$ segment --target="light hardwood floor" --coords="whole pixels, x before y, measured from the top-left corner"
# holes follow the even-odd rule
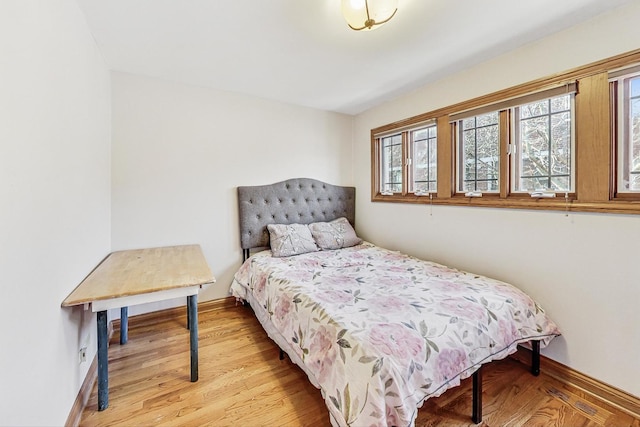
[[[175,310],[130,318],[128,345],[119,346],[117,330],[109,345],[109,409],[97,412],[97,390],[95,385],[81,419],[81,426],[201,426],[330,426],[328,413],[319,390],[311,385],[302,371],[287,359],[279,360],[277,347],[266,335],[249,308],[227,303],[223,304],[202,303],[199,310],[199,382],[189,382],[189,333],[185,328],[186,310]],[[522,363],[509,358],[484,367],[483,426],[627,426],[640,427],[640,421],[544,374],[534,378]],[[471,378],[458,387],[450,390],[440,397],[428,400],[420,410],[416,426],[471,426]]]

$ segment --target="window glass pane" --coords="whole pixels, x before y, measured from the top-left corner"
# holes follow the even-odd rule
[[[630,80],[630,88],[631,86],[630,95],[632,97],[636,97],[640,96],[640,76]]]
[[[573,126],[572,121],[573,95],[565,95],[539,101],[514,108],[514,116],[516,117],[515,140],[517,147],[514,162],[515,177],[512,191],[533,191],[540,190],[563,191],[572,191],[572,160]]]
[[[548,183],[548,181],[546,177],[542,178],[521,178],[521,185],[523,189],[543,189],[547,187]]]
[[[412,161],[413,168],[412,173],[413,178],[410,191],[417,193],[436,192],[437,188],[437,158],[436,154],[437,148],[437,126],[433,125],[426,128],[411,131]]]
[[[412,130],[414,140],[421,140],[419,141],[425,140],[428,136],[428,129],[421,129],[413,131]]]
[[[437,142],[435,139],[429,143],[431,155],[430,156],[429,181],[429,192],[437,192],[437,178],[438,174],[437,167]]]
[[[551,181],[551,189],[554,190],[559,190],[568,189],[570,184],[569,177],[567,176],[552,176]]]
[[[542,115],[547,115],[549,112],[549,104],[548,100],[543,100],[545,101],[540,101],[520,106],[520,114],[522,119],[527,118],[534,117]]]
[[[467,129],[474,128],[475,126],[475,118],[469,118],[462,120],[462,127],[463,129]]]
[[[463,192],[472,191],[494,192],[499,191],[499,129],[498,125],[499,117],[498,111],[461,120],[461,128],[458,149],[459,155],[458,190]]]
[[[623,76],[618,80],[618,85],[621,90],[618,94],[618,108],[621,113],[617,118],[618,134],[618,150],[620,154],[618,161],[618,192],[640,192],[640,76],[627,77]]]
[[[487,127],[478,129],[477,150],[477,167],[476,172],[478,180],[497,180],[499,172],[498,159],[498,145],[493,142],[498,141],[498,127],[496,126]]]
[[[476,133],[474,128],[470,131],[465,131],[463,135],[463,139],[464,169],[464,181],[470,181],[475,180],[475,167]]]
[[[571,99],[567,96],[560,96],[562,97],[558,97],[551,99],[551,112],[567,111],[571,107],[569,106],[570,100]]]
[[[636,191],[640,191],[640,173],[636,174],[632,174],[631,177],[631,186],[632,190]]]
[[[381,192],[402,192],[402,136],[399,134],[382,138],[381,145],[382,158],[381,161]]]
[[[490,113],[482,115],[476,117],[477,121],[477,126],[480,127],[489,125],[496,124],[498,123],[498,119],[499,117],[498,112],[492,112],[494,113]]]
[[[568,176],[570,172],[571,162],[571,138],[570,127],[571,117],[570,112],[566,111],[551,116],[551,150],[550,165],[552,175],[561,175]]]
[[[629,136],[630,140],[630,190],[635,191],[640,191],[640,77],[633,79],[632,82],[632,94],[635,93],[630,100]]]

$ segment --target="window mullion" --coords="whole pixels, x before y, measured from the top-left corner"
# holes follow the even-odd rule
[[[509,193],[509,168],[510,164],[509,151],[508,147],[510,142],[511,135],[509,130],[510,124],[510,115],[509,110],[504,110],[499,112],[499,127],[500,149],[499,154],[500,158],[499,185],[500,197],[505,198]]]
[[[409,131],[403,131],[402,134],[402,190],[402,195],[407,195],[409,190],[409,184],[408,184],[410,172],[409,171],[410,164],[409,160],[410,156],[409,149]]]
[[[553,146],[552,123],[552,112],[551,99],[547,100],[548,110],[549,114],[547,116],[548,141],[547,145],[548,153],[547,178],[547,190],[552,191],[552,172]]]
[[[478,191],[478,144],[479,136],[478,131],[477,116],[474,119],[475,126],[474,124],[474,191]]]

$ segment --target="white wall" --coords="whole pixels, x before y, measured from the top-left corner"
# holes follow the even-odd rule
[[[365,238],[381,245],[510,282],[527,291],[539,301],[563,331],[563,336],[553,341],[544,354],[579,371],[640,397],[640,330],[640,283],[638,277],[638,244],[640,240],[640,216],[571,213],[568,218],[561,212],[551,212],[455,207],[370,203],[370,129],[402,119],[632,50],[640,48],[640,2],[634,2],[591,21],[448,77],[358,116],[354,126],[354,173],[358,194],[358,232]]]
[[[3,0],[0,5],[0,323],[2,342],[0,346],[0,425],[64,425],[90,363],[79,364],[78,351],[81,345],[89,346],[89,361],[95,354],[95,316],[78,309],[61,308],[60,303],[110,250],[110,87],[109,74],[89,32],[82,14],[73,0]]]
[[[113,133],[112,236],[113,250],[193,243],[200,244],[218,283],[200,293],[200,301],[227,297],[232,277],[242,260],[239,238],[236,187],[240,185],[262,185],[296,177],[309,177],[341,185],[352,184],[352,117],[274,102],[227,92],[166,82],[160,80],[121,73],[112,73]],[[131,307],[132,314],[149,309],[144,307]],[[153,305],[157,308],[175,303]]]

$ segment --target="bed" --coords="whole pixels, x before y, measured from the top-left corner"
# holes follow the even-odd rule
[[[307,375],[312,384],[320,389],[334,426],[413,426],[418,410],[426,399],[438,396],[473,375],[473,422],[480,423],[482,416],[482,365],[509,355],[521,344],[532,345],[532,374],[539,373],[539,351],[561,332],[534,300],[513,286],[496,280],[422,260],[363,241],[355,235],[355,188],[335,186],[308,178],[299,178],[264,186],[238,187],[241,244],[245,261],[234,277],[230,292],[233,296],[248,303],[268,335]]]

